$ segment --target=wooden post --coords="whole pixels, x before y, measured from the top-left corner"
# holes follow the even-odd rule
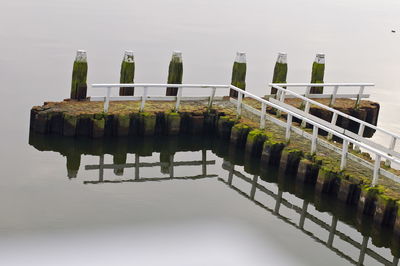
[[[172,58],[169,65],[168,79],[167,83],[170,84],[182,84],[183,74],[183,72],[182,53],[178,51],[174,51],[172,55]],[[176,96],[178,92],[178,88],[174,87],[167,87],[166,92],[166,96]]]
[[[278,55],[277,60],[275,64],[273,76],[272,83],[286,83],[287,73],[288,69],[287,62],[287,54],[285,53],[278,53]],[[271,90],[271,95],[275,94],[277,93],[277,89],[272,87]]]
[[[135,65],[133,51],[125,51],[125,52],[122,63],[121,62],[120,78],[120,82],[121,84],[130,83],[134,83],[134,79]],[[134,88],[132,87],[121,87],[119,93],[120,96],[133,96],[134,94]]]
[[[235,60],[233,66],[232,72],[231,85],[232,85],[239,88],[243,90],[245,90],[246,85],[245,81],[246,77],[246,67],[247,69],[246,62],[246,54],[243,52],[237,52]],[[238,96],[238,92],[232,89],[230,89],[230,97],[237,98]]]
[[[81,100],[86,99],[87,91],[87,70],[88,72],[87,56],[86,52],[82,50],[78,50],[76,56],[73,66],[72,81],[71,85],[70,98],[72,99]]]
[[[325,55],[323,54],[317,54],[313,64],[312,66],[312,70],[311,83],[324,83],[323,78],[324,80],[325,60]],[[310,91],[311,94],[322,94],[323,92],[323,87],[312,87]]]

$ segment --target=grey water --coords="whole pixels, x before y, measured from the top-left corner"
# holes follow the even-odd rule
[[[336,1],[298,0],[276,1],[190,1],[174,0],[124,1],[19,0],[0,2],[0,75],[2,98],[1,113],[0,255],[0,265],[233,265],[345,265],[359,260],[359,252],[335,236],[332,245],[348,255],[343,255],[326,245],[330,232],[306,220],[304,228],[313,231],[313,237],[286,221],[299,221],[298,212],[290,214],[284,219],[273,213],[277,199],[264,197],[257,191],[253,201],[232,187],[236,187],[246,193],[251,193],[251,187],[235,176],[229,185],[229,171],[223,159],[207,149],[207,160],[215,160],[215,164],[207,166],[207,171],[218,176],[197,180],[182,180],[90,184],[82,182],[99,180],[96,170],[84,170],[83,166],[99,164],[100,153],[82,155],[77,178],[67,179],[66,160],[57,150],[42,151],[29,144],[29,111],[32,106],[68,97],[73,59],[77,49],[87,49],[89,64],[88,83],[117,82],[123,51],[129,49],[135,52],[137,82],[166,82],[168,62],[173,50],[182,50],[184,59],[184,81],[188,83],[228,83],[235,51],[246,51],[248,61],[247,90],[258,95],[267,94],[277,52],[287,52],[289,64],[288,82],[309,82],[312,59],[318,51],[326,53],[325,82],[372,82],[377,85],[367,92],[382,106],[378,124],[399,134],[399,57],[400,31],[398,17],[400,6],[399,1]],[[348,221],[338,219],[337,226],[361,245],[364,239]],[[182,166],[173,171],[176,176],[201,175],[202,166]],[[196,151],[177,152],[174,160],[201,160],[202,152]],[[140,177],[168,177],[156,166],[140,169]],[[134,178],[134,168],[127,168],[121,177],[109,169],[104,171],[104,179]],[[389,248],[378,248],[367,238],[369,248],[391,262],[393,257]],[[308,211],[324,218],[325,223],[331,225],[332,213],[329,209],[318,213],[311,201]],[[283,192],[283,196],[301,208],[304,200],[289,192]],[[145,162],[160,163],[159,154],[154,150],[151,155],[139,158]],[[278,185],[274,182],[265,182],[260,177],[259,181],[278,195]],[[364,261],[365,265],[377,265],[377,261],[366,253]],[[88,141],[74,141],[68,146],[97,145]],[[106,153],[103,163],[112,164],[114,159]],[[89,88],[88,95],[99,95],[104,92]],[[127,153],[127,163],[134,163],[133,153]],[[294,211],[285,204],[278,213]],[[252,180],[254,175],[235,167]],[[378,135],[382,143],[387,140]],[[263,203],[268,209],[254,201]]]

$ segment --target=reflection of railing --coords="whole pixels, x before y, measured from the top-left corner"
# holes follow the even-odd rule
[[[252,179],[241,173],[235,170],[235,166],[228,161],[224,161],[223,168],[229,172],[227,180],[220,178],[217,179],[226,184],[231,188],[247,198],[251,200],[259,206],[275,215],[283,221],[299,229],[340,256],[344,258],[353,264],[362,265],[366,254],[376,260],[376,261],[385,265],[398,265],[399,259],[400,258],[394,257],[392,262],[383,257],[372,250],[368,248],[369,237],[365,236],[364,235],[362,243],[359,243],[344,233],[337,230],[337,225],[338,219],[332,215],[332,221],[330,225],[318,218],[307,212],[307,210],[309,203],[304,199],[302,207],[297,206],[291,203],[283,197],[283,191],[279,188],[277,194],[258,183],[259,181],[259,176],[254,175]],[[335,235],[345,242],[351,245],[360,251],[358,259],[354,259],[337,248],[333,247],[333,242]],[[304,229],[304,224],[306,219],[321,227],[329,232],[329,236],[327,241],[324,241],[316,236],[311,232]],[[257,190],[271,197],[276,200],[274,209],[271,209],[255,199],[255,195]],[[293,210],[300,215],[299,222],[297,224],[279,213],[281,205]],[[233,177],[237,177],[251,185],[250,192],[247,193],[238,188],[233,185]]]
[[[119,164],[104,164],[104,155],[100,155],[99,165],[86,165],[84,170],[99,170],[99,177],[98,181],[84,181],[85,184],[113,183],[137,182],[170,180],[172,179],[176,180],[189,179],[198,179],[214,177],[218,175],[212,174],[207,174],[207,165],[215,165],[215,160],[207,160],[207,150],[202,150],[202,161],[174,161],[174,154],[169,155],[169,162],[157,162],[153,163],[145,162],[140,162],[140,156],[137,154],[135,154],[135,163]],[[104,170],[106,169],[121,170],[119,169],[134,168],[134,179],[110,180],[104,180]],[[146,178],[140,177],[140,168],[153,167],[157,166],[166,169],[169,173],[169,177],[156,177]],[[202,165],[202,173],[198,175],[178,177],[174,176],[174,167],[185,166],[199,166]]]

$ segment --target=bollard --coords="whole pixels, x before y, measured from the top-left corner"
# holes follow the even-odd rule
[[[72,80],[70,98],[79,100],[86,99],[87,87],[87,82],[86,84],[87,76],[87,72],[88,68],[87,61],[87,56],[86,52],[82,50],[78,50],[76,56],[73,66]]]
[[[272,83],[286,83],[287,73],[288,69],[287,62],[287,54],[285,53],[278,53],[278,57],[274,68],[273,78]],[[272,87],[271,90],[271,95],[275,94],[277,93],[277,89]]]
[[[237,52],[235,60],[233,66],[232,72],[231,85],[235,86],[243,90],[245,90],[246,85],[245,81],[246,75],[246,67],[247,69],[246,62],[246,54],[243,52]],[[230,89],[230,97],[237,98],[238,96],[238,92],[232,89]]]
[[[121,64],[120,77],[120,82],[121,84],[130,83],[134,83],[134,79],[135,65],[133,51],[127,51],[129,50],[125,51],[123,60]],[[121,87],[119,93],[120,96],[133,96],[134,94],[134,87]]]
[[[182,53],[178,51],[174,51],[172,55],[172,58],[169,65],[168,79],[167,83],[170,84],[182,84],[183,74],[183,72]],[[166,92],[166,96],[177,96],[178,88],[174,87],[167,87]]]
[[[324,83],[323,78],[324,80],[325,60],[325,55],[323,54],[316,54],[316,55],[312,68],[311,83]],[[323,92],[323,87],[311,87],[310,92],[312,94],[322,94]]]

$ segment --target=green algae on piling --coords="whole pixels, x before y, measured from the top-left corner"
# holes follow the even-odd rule
[[[78,50],[76,56],[73,66],[72,80],[71,87],[70,98],[72,99],[81,100],[86,99],[87,91],[87,70],[88,72],[87,56],[86,52],[82,50]]]
[[[275,64],[273,76],[272,83],[286,83],[287,81],[287,73],[288,69],[287,60],[287,54],[285,53],[279,53],[278,56],[277,60]],[[271,88],[271,95],[277,93],[277,89],[275,88]]]
[[[317,54],[314,61],[312,66],[311,83],[324,83],[325,60],[325,55],[323,54]],[[323,87],[311,87],[310,92],[312,94],[322,94],[323,92]]]
[[[120,83],[123,84],[134,83],[135,64],[133,51],[125,51],[122,63],[121,62],[120,79]],[[134,94],[134,88],[132,87],[121,87],[119,93],[120,96],[133,96]]]
[[[178,51],[174,51],[170,62],[169,64],[168,77],[167,83],[170,84],[182,84],[183,76],[183,70],[182,53]],[[168,87],[166,90],[166,96],[176,96],[178,91],[178,88],[174,87]]]
[[[246,72],[247,68],[246,61],[246,54],[243,52],[237,52],[235,60],[233,65],[232,72],[231,85],[232,85],[245,91],[246,85],[245,81],[246,77]],[[230,97],[237,98],[238,96],[238,92],[232,89],[230,89]]]

